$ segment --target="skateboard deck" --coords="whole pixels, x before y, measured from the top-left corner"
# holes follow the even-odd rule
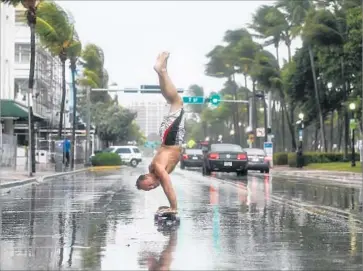
[[[164,212],[160,212],[161,210],[169,208],[170,207],[164,206],[160,206],[162,207],[159,207],[154,216],[154,221],[156,225],[163,226],[178,226],[180,223],[180,217],[177,215],[179,214]]]

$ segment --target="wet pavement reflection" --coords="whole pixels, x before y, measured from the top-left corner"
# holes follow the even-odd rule
[[[167,201],[161,188],[148,192],[138,191],[135,187],[136,178],[146,169],[142,167],[134,169],[128,168],[108,174],[84,174],[59,178],[49,182],[1,191],[1,215],[0,270],[193,270],[363,270],[362,235],[362,214],[358,211],[360,190],[356,188],[331,186],[315,183],[291,182],[266,175],[238,178],[227,175],[212,177],[204,177],[198,172],[176,170],[172,178],[178,196],[181,222],[177,231],[163,231],[154,226],[154,213],[159,206],[166,205]]]

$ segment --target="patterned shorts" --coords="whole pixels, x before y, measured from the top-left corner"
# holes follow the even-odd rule
[[[161,138],[162,144],[167,145],[180,145],[184,143],[185,131],[185,117],[184,110],[185,109],[181,108],[180,109],[165,116],[162,122],[160,127],[159,132]]]

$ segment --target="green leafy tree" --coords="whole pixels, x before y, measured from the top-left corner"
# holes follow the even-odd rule
[[[40,39],[41,44],[47,48],[54,55],[59,57],[62,65],[62,94],[59,125],[58,132],[58,137],[60,138],[62,134],[63,123],[66,95],[66,66],[65,64],[70,54],[79,53],[81,44],[75,31],[73,23],[70,22],[68,15],[59,5],[51,1],[45,1],[40,3],[37,12],[37,17],[42,19],[46,24],[37,25],[36,30]]]

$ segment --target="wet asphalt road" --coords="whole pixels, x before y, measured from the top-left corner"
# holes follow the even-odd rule
[[[358,208],[360,190],[356,188],[342,187],[283,180],[266,176],[250,176],[238,179],[232,175],[222,175],[215,177],[202,177],[200,172],[176,170],[172,178],[178,195],[181,223],[179,229],[173,233],[160,232],[154,224],[153,217],[156,208],[168,204],[161,188],[146,193],[135,189],[135,180],[147,165],[135,169],[127,168],[112,173],[82,174],[72,177],[59,178],[44,184],[1,190],[1,217],[0,270],[162,270],[358,270],[363,270],[362,235],[362,218]]]

